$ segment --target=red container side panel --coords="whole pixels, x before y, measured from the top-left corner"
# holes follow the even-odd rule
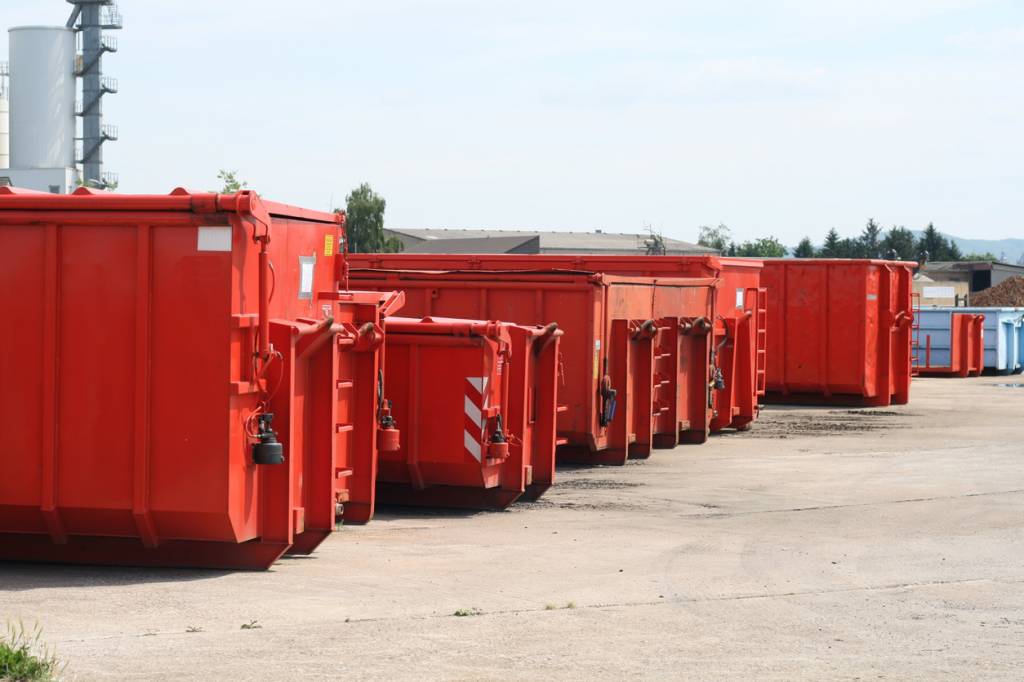
[[[721,372],[723,385],[714,392],[715,416],[711,424],[713,432],[727,428],[748,429],[757,418],[759,411],[759,400],[765,393],[768,330],[767,307],[767,293],[761,286],[761,260],[719,259],[721,283],[716,300],[716,320],[713,353],[713,365]]]
[[[366,332],[325,322],[357,314],[354,302],[317,301],[317,291],[336,295],[334,252],[342,232],[339,217],[261,202],[252,191],[234,195],[192,194],[180,189],[168,196],[129,196],[80,190],[70,197],[1,189],[0,198],[0,315],[9,331],[0,337],[0,405],[10,420],[10,447],[0,457],[0,558],[130,564],[264,568],[307,531],[306,486],[334,485],[331,470],[308,471],[304,454],[316,437],[306,393],[325,382],[311,376],[310,365],[323,355],[304,344],[307,337],[351,345]],[[285,465],[256,466],[246,425],[272,382],[270,408],[282,415],[274,422],[285,445]],[[264,378],[256,375],[255,353],[263,319],[277,347]],[[273,269],[273,288],[261,290],[259,236],[269,237],[265,255]],[[371,293],[359,303],[376,314],[387,294]],[[324,445],[334,458],[333,425],[324,423]],[[368,395],[375,395],[375,370],[363,383]]]
[[[387,392],[393,414],[404,434],[400,450],[381,454],[378,487],[382,501],[399,504],[502,509],[523,495],[535,498],[552,485],[554,473],[558,343],[561,333],[555,326],[527,327],[506,323],[434,318],[415,319],[390,318],[387,323]]]
[[[767,359],[767,390],[772,400],[877,405],[908,402],[911,371],[912,320],[911,285],[914,264],[890,261],[823,259],[770,259],[765,261],[762,277],[768,300],[769,349]]]
[[[981,376],[984,370],[984,354],[985,350],[984,331],[985,319],[983,315],[975,315],[973,320],[963,320],[963,335],[965,339],[963,354],[964,359],[962,373],[968,376]]]
[[[558,432],[560,460],[622,465],[628,457],[648,457],[651,447],[669,447],[679,441],[701,442],[707,438],[711,417],[708,396],[711,315],[715,280],[706,279],[631,277],[554,268],[545,270],[548,257],[535,257],[530,270],[503,270],[483,271],[469,267],[447,271],[402,270],[401,265],[407,260],[419,264],[423,259],[396,254],[353,254],[350,273],[352,285],[362,289],[404,291],[408,300],[404,310],[408,315],[509,320],[522,325],[543,325],[553,321],[566,333],[561,343],[561,371],[564,377],[559,400]],[[665,367],[677,369],[679,374],[664,376]],[[363,268],[382,262],[388,269]],[[451,257],[443,264],[454,265]]]

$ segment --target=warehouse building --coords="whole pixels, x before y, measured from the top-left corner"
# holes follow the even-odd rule
[[[959,294],[965,284],[969,293],[976,293],[997,285],[1010,278],[1024,275],[1024,266],[994,261],[962,261],[946,262],[937,261],[924,263],[920,272],[938,287],[955,288]]]

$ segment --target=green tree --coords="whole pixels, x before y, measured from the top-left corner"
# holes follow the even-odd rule
[[[235,193],[248,187],[248,181],[238,180],[238,171],[221,169],[216,176],[222,183],[222,187],[219,193],[228,194]]]
[[[700,231],[697,244],[710,248],[716,249],[724,254],[729,250],[731,233],[729,228],[724,224],[720,224],[716,227],[704,226],[700,227]]]
[[[916,241],[912,232],[904,227],[900,226],[893,226],[882,240],[881,245],[881,253],[882,257],[910,261],[916,260],[917,256],[917,248]]]
[[[823,258],[836,258],[843,257],[840,255],[841,247],[841,240],[836,229],[832,227],[827,234],[824,242],[821,248],[818,252],[817,256]]]
[[[794,250],[793,255],[798,258],[811,258],[815,257],[815,248],[810,238],[808,237],[804,237]]]
[[[933,223],[929,223],[922,236],[917,243],[917,257],[919,262],[930,261],[945,261],[956,260],[955,255],[959,255],[959,248],[954,252],[952,244],[934,227]]]
[[[758,239],[751,241],[747,241],[739,245],[733,245],[737,253],[729,255],[735,255],[746,257],[778,258],[785,257],[787,253],[786,247],[777,239],[773,237],[767,237]]]
[[[879,258],[882,254],[882,248],[881,244],[882,238],[882,229],[873,219],[869,219],[859,239],[861,246],[861,257],[868,258]]]
[[[840,258],[865,258],[865,249],[862,241],[858,238],[842,238],[839,243],[837,249]]]
[[[398,252],[402,250],[402,243],[396,237],[386,237],[384,233],[384,216],[386,205],[385,199],[375,192],[368,183],[363,183],[346,196],[346,231],[349,250],[353,252]]]

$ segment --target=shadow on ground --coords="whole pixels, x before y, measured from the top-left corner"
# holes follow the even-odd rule
[[[67,564],[51,564],[8,562],[0,562],[0,593],[52,588],[111,587],[162,583],[176,583],[219,579],[240,571],[179,568],[147,568],[108,566],[90,566]]]

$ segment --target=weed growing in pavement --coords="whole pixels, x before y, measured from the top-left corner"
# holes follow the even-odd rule
[[[262,629],[262,625],[259,624],[258,620],[251,620],[250,622],[242,624],[241,627],[242,630],[247,630]]]
[[[475,608],[461,608],[455,611],[453,615],[457,617],[463,617],[483,615],[483,611],[479,609],[474,607]]]
[[[32,630],[26,629],[24,624],[8,624],[7,634],[0,637],[0,682],[47,682],[55,679],[62,671],[62,666],[56,656],[41,644],[42,628],[38,625]]]

